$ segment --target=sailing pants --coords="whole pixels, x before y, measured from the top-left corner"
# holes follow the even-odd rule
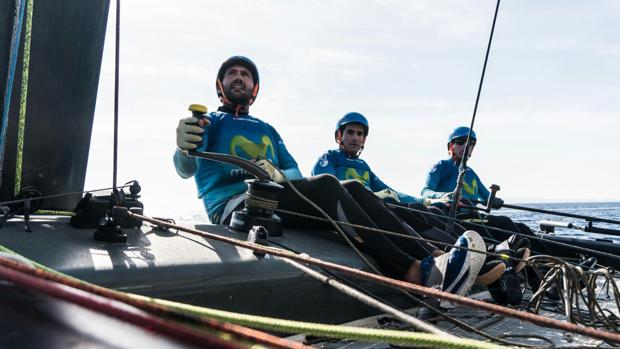
[[[387,230],[401,234],[419,237],[415,230],[389,210],[382,201],[360,183],[354,180],[341,182],[333,176],[325,174],[293,181],[292,184],[305,196],[327,213],[332,219],[380,229]],[[388,235],[364,229],[340,225],[343,230],[366,251],[376,259],[387,274],[392,277],[402,279],[414,260],[426,257],[436,248],[432,245],[403,237]],[[280,193],[279,207],[286,210],[324,218],[317,210],[298,196],[288,185],[284,183],[285,189]],[[282,219],[285,226],[293,228],[334,229],[331,224],[304,217],[278,212]]]

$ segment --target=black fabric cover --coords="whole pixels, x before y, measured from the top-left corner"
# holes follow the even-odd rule
[[[83,190],[87,163],[109,6],[109,0],[59,0],[55,1],[35,1],[33,17],[27,106],[21,187],[33,186],[44,195],[50,195]],[[25,29],[24,25],[12,96],[0,194],[0,201],[12,199],[15,186],[17,135],[23,50]],[[0,0],[0,57],[2,68],[0,74],[3,97],[6,80],[15,4],[15,0]],[[43,209],[72,210],[82,195],[45,200]]]

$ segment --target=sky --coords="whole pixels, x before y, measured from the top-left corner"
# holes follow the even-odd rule
[[[487,0],[465,1],[339,1],[299,0],[184,1],[174,2],[133,0],[121,2],[119,171],[118,183],[136,179],[142,184],[145,213],[156,216],[180,217],[205,214],[192,179],[183,180],[174,171],[175,130],[180,118],[189,117],[188,104],[199,103],[214,111],[220,105],[215,91],[215,74],[225,58],[240,54],[250,57],[259,67],[261,88],[251,114],[275,126],[303,173],[307,177],[321,153],[336,147],[333,137],[335,123],[345,112],[358,111],[370,121],[370,132],[362,157],[382,180],[396,190],[417,196],[424,185],[426,174],[434,163],[447,157],[446,138],[454,126],[470,125],[496,2]],[[469,164],[487,185],[501,185],[498,195],[508,202],[620,201],[618,141],[620,126],[620,1],[502,1],[474,126],[479,139]],[[111,3],[85,189],[108,187],[112,181],[114,62],[114,7]]]

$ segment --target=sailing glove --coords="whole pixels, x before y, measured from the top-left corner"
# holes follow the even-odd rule
[[[203,127],[199,126],[199,120],[194,117],[188,117],[180,120],[176,130],[176,142],[178,147],[182,150],[189,150],[197,148],[202,141],[202,135],[204,131]],[[209,121],[205,119],[207,122]]]
[[[256,161],[256,164],[268,173],[272,181],[273,181],[277,183],[281,183],[285,181],[285,179],[280,170],[279,170],[268,160],[266,159],[263,159]]]
[[[394,191],[388,188],[373,193],[380,198],[384,200],[388,199],[389,200],[393,200],[396,202],[400,202],[400,200],[397,193]]]

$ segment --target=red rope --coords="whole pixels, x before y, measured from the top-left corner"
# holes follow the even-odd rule
[[[477,300],[398,280],[389,278],[337,264],[323,261],[319,259],[307,256],[295,254],[281,249],[260,245],[180,226],[129,212],[132,217],[164,227],[175,229],[203,237],[227,243],[262,253],[266,253],[317,266],[341,272],[345,274],[359,278],[373,281],[377,283],[431,297],[446,299],[462,305],[512,317],[523,320],[545,327],[553,328],[576,333],[599,339],[616,343],[620,343],[620,334],[587,327],[538,315]]]
[[[179,320],[206,326],[213,329],[223,331],[245,340],[261,343],[276,348],[284,348],[305,349],[310,348],[302,344],[291,341],[256,330],[233,324],[220,321],[205,317],[192,316],[180,313],[160,305],[134,298],[123,293],[80,281],[21,263],[6,257],[0,257],[0,268],[11,270],[45,281],[66,286],[89,293],[94,297],[96,295],[105,298],[108,302],[115,301],[119,301],[151,313],[170,316]]]
[[[245,348],[245,346],[229,341],[225,341],[219,338],[174,322],[161,319],[134,308],[129,308],[125,305],[114,301],[44,279],[26,274],[0,265],[0,277],[23,287],[82,306],[100,313],[105,314],[141,327],[149,331],[165,335],[174,339],[207,347],[228,348]]]

